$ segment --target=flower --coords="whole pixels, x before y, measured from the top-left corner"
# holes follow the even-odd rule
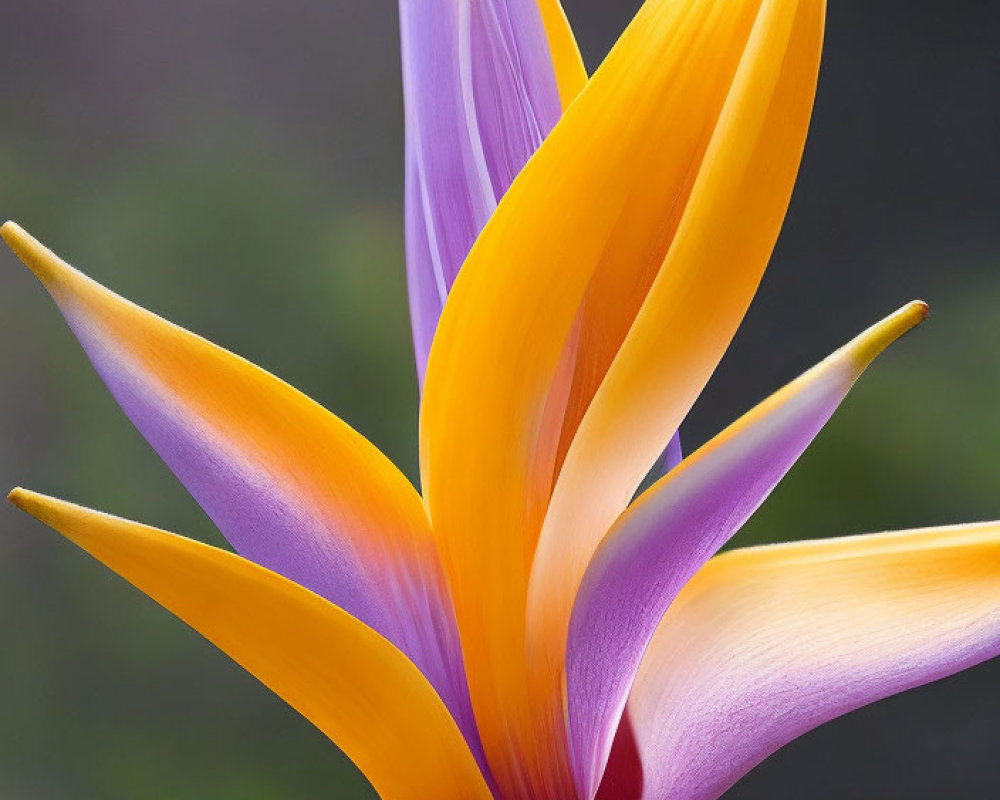
[[[421,496],[389,460],[347,424],[265,371],[119,297],[67,265],[12,222],[2,236],[44,283],[115,399],[237,550],[237,554],[18,488],[10,500],[84,548],[209,638],[322,730],[356,762],[382,796],[394,800],[606,800],[713,799],[784,742],[850,709],[971,666],[1000,652],[1000,526],[993,523],[739,550],[713,557],[768,495],[879,352],[925,317],[926,305],[913,302],[867,330],[681,461],[677,429],[722,356],[757,288],[787,207],[811,112],[823,32],[824,0],[648,0],[601,67],[589,81],[557,0],[400,0],[407,129],[407,263],[421,406]],[[665,474],[633,502],[632,495],[665,450]]]

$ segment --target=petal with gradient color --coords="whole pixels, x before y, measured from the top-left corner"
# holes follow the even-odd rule
[[[737,550],[712,560],[685,587],[656,630],[635,681],[628,705],[645,774],[643,800],[714,800],[756,764],[783,745],[828,720],[888,696],[955,673],[1000,654],[1000,522]]]
[[[384,800],[491,800],[491,796],[459,729],[432,687],[410,661],[387,640],[333,604],[285,578],[239,556],[205,544],[18,488],[9,496],[13,503],[74,542],[207,638],[329,736],[363,772]]]
[[[926,317],[926,305],[915,301],[871,328],[735,422],[642,495],[617,522],[599,548],[581,586],[572,617],[566,663],[566,678],[573,761],[580,798],[592,798],[595,793],[637,668],[657,624],[684,584],[748,519],[815,437],[868,365],[888,345]]]
[[[557,698],[565,632],[578,584],[598,543],[626,505],[714,370],[752,298],[780,228],[800,158],[813,98],[823,29],[823,0],[764,0],[744,37],[739,62],[662,266],[638,314],[585,413],[568,450],[552,496],[532,568],[529,605],[529,651],[551,666],[547,694]]]
[[[241,555],[293,580],[341,607],[392,641],[412,659],[442,695],[475,749],[477,737],[470,709],[453,614],[420,498],[404,476],[370,443],[334,415],[269,373],[125,300],[70,267],[11,222],[2,227],[3,238],[44,283],[116,401]]]
[[[647,358],[648,321],[641,328],[601,409],[625,390],[636,394],[601,431],[616,441],[587,438],[587,469],[610,480],[609,488],[585,487],[603,497],[579,534],[593,548],[629,498],[618,499],[626,482],[633,491],[665,445],[723,351],[756,286],[785,210],[811,110],[822,28],[822,0],[649,0],[604,62],[509,189],[471,251],[443,312],[428,364],[421,415],[422,482],[454,595],[473,701],[488,757],[502,790],[515,794],[527,788],[541,799],[571,794],[556,654],[543,646],[543,660],[530,666],[539,691],[527,687],[524,633],[528,570],[551,490],[557,453],[542,422],[590,283],[617,270],[624,285],[660,274],[650,314],[662,318],[656,336],[666,356]],[[594,505],[581,495],[579,460],[562,499],[562,508]],[[538,592],[539,602],[572,603],[561,591],[548,592],[548,574]],[[636,457],[620,462],[639,426],[644,440]],[[630,472],[644,462],[633,484]]]

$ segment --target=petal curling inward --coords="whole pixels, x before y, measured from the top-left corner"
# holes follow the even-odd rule
[[[525,648],[527,577],[553,482],[556,457],[543,423],[584,298],[596,274],[616,268],[626,284],[651,271],[660,275],[632,333],[563,493],[562,509],[590,505],[580,497],[582,471],[614,480],[610,489],[585,487],[604,498],[593,516],[581,521],[580,535],[592,549],[627,501],[622,485],[634,491],[670,437],[726,346],[755,288],[784,214],[811,109],[822,31],[822,2],[815,0],[648,0],[607,58],[511,186],[473,247],[449,296],[430,353],[421,412],[421,465],[425,496],[453,591],[476,717],[494,774],[503,793],[532,798],[571,797],[558,655],[545,647],[527,670]],[[634,392],[622,421],[604,418],[621,393]],[[651,317],[662,318],[654,337],[667,356],[648,358]],[[637,458],[622,458],[639,426],[644,428]],[[556,591],[568,625],[570,598]],[[621,442],[593,436],[620,429]],[[535,602],[548,603],[545,577]],[[634,412],[655,410],[655,424]],[[651,386],[635,386],[640,374],[648,376]],[[556,520],[564,532],[571,514]],[[553,647],[565,649],[565,631]]]
[[[291,581],[237,555],[189,539],[17,488],[9,497],[14,504],[74,542],[207,638],[314,724],[350,757],[384,800],[491,800],[490,793],[456,724],[437,694],[415,666],[391,643],[335,605]]]
[[[125,300],[69,266],[16,225],[8,222],[0,231],[10,247],[31,268],[55,300],[98,373],[127,415],[240,554],[318,593],[387,637],[413,660],[443,697],[475,751],[479,751],[452,608],[421,499],[405,477],[370,443],[334,415],[269,373]]]
[[[712,560],[685,587],[660,624],[643,659],[628,705],[645,771],[644,800],[714,800],[767,755],[816,726],[866,704],[955,673],[1000,654],[1000,522],[735,550]]]
[[[427,357],[442,306],[470,247],[512,181],[561,115],[560,96],[540,9],[534,0],[400,0],[401,37],[406,120],[406,254],[411,320],[419,381],[423,382]],[[558,9],[558,0],[546,0],[546,14],[562,53],[573,42],[568,27],[558,28],[551,3]]]
[[[619,519],[599,547],[581,585],[572,616],[566,662],[566,678],[573,761],[581,798],[594,797],[641,656],[662,616],[683,585],[749,518],[819,432],[864,370],[883,349],[926,317],[927,306],[915,301],[875,325],[744,415],[641,495]]]

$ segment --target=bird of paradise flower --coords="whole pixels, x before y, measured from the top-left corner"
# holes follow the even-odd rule
[[[764,757],[814,726],[864,704],[968,667],[1000,653],[1000,526],[994,523],[744,549],[712,557],[770,493],[878,353],[927,314],[917,301],[879,322],[682,460],[676,431],[721,358],[753,296],[778,234],[803,148],[816,82],[825,13],[824,0],[648,0],[590,80],[557,0],[400,0],[406,115],[406,241],[412,324],[422,394],[420,427],[422,497],[381,453],[348,425],[274,376],[112,293],[69,266],[12,222],[2,236],[45,285],[116,400],[236,549],[237,554],[17,488],[9,499],[88,551],[214,642],[339,744],[386,800],[701,800],[717,797]],[[663,476],[633,502],[633,493],[663,453]]]

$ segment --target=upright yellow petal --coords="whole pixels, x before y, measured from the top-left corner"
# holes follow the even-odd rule
[[[598,544],[623,509],[712,374],[751,301],[780,229],[799,163],[813,99],[823,28],[823,3],[818,0],[768,0],[761,7],[737,73],[665,259],[638,314],[576,430],[552,494],[531,576],[532,605],[546,618],[560,621],[532,646],[531,653],[548,652],[542,659],[552,671],[544,694],[559,701],[563,648],[576,589]]]
[[[584,537],[600,537],[623,508],[702,389],[728,345],[755,292],[780,229],[798,167],[813,100],[822,36],[824,3],[820,0],[768,0],[761,8],[742,61],[665,260],[638,315],[576,432],[558,481],[546,525],[553,529],[585,524]]]
[[[695,181],[704,181],[703,173],[713,170],[707,148],[714,138],[716,149],[729,150],[732,136],[748,142],[754,138],[754,123],[743,114],[740,123],[719,124],[715,132],[704,130],[687,144],[682,141],[688,131],[681,129],[674,132],[676,140],[667,147],[688,151],[688,160],[672,163],[655,154],[648,158],[647,193],[635,195],[621,214],[622,222],[610,237],[579,312],[579,340],[574,355],[575,366],[555,464],[561,465],[581,421],[630,330],[655,278],[663,271],[665,255],[673,245],[683,216],[690,215],[689,206]],[[731,73],[716,73],[693,57],[687,68],[702,71],[704,93],[699,105],[690,102],[683,114],[709,113],[714,125],[721,102],[731,85]],[[730,116],[737,101],[734,96],[752,94],[759,111],[767,109],[768,79],[758,71],[751,76],[746,66],[742,67],[744,85],[732,85],[731,99],[727,101]],[[755,188],[763,194],[773,191],[780,196],[788,164],[797,166],[802,144],[791,144],[781,153],[774,172]],[[797,110],[777,123],[803,139],[811,100],[811,92],[802,114]],[[750,42],[742,61],[749,61],[754,49],[780,55],[783,48],[773,32],[766,35],[758,24],[758,35],[766,40],[756,45]],[[702,273],[703,280],[726,281],[727,262],[704,259]],[[729,209],[718,208],[713,226],[723,238],[730,226]],[[781,65],[784,71],[802,70],[802,76],[815,78],[816,65],[791,61]],[[643,219],[657,231],[654,237],[636,238],[633,231],[637,221]],[[795,12],[795,5],[772,6],[772,14],[787,21]],[[769,220],[760,226],[764,237],[775,234]],[[663,202],[663,189],[668,186],[673,193],[671,202]],[[663,143],[652,140],[645,145],[660,149]],[[761,23],[768,16],[761,10]],[[755,213],[752,203],[745,208]]]
[[[666,378],[677,380],[678,402],[668,402],[666,417],[674,417],[696,386],[699,390],[744,311],[777,232],[800,153],[812,99],[822,28],[822,0],[650,0],[509,190],[469,255],[447,302],[430,355],[421,416],[422,473],[426,499],[452,587],[476,715],[493,771],[503,791],[516,796],[563,799],[573,791],[566,763],[564,721],[529,692],[524,640],[527,576],[552,487],[559,440],[548,428],[570,341],[588,288],[607,269],[616,269],[623,284],[658,275],[654,314],[663,316],[676,339],[666,345],[674,360]],[[621,442],[608,436],[618,425],[603,412],[627,387],[642,412],[663,407],[663,376],[651,376],[649,391],[638,378],[661,365],[643,354],[626,359],[587,436],[596,440],[585,447],[564,492],[578,498],[580,485],[602,494],[597,515],[586,514],[584,537],[600,527],[603,534],[614,517],[603,519],[663,425],[651,426],[636,459],[623,452],[646,419],[626,419]],[[719,242],[714,251],[703,234],[710,221]],[[705,308],[711,290],[719,293],[718,307]],[[602,447],[606,464],[589,458]],[[610,477],[610,491],[592,486]],[[645,348],[649,325],[637,337]],[[589,469],[591,484],[579,476]]]
[[[559,0],[537,0],[544,25],[555,72],[561,101],[564,109],[574,100],[587,82],[586,69],[571,27]]]
[[[336,606],[291,581],[234,554],[166,532],[16,488],[9,497],[12,502],[68,538],[204,635],[330,737],[358,766],[385,800],[490,800],[491,795],[458,728],[439,697],[414,665],[390,642]]]

